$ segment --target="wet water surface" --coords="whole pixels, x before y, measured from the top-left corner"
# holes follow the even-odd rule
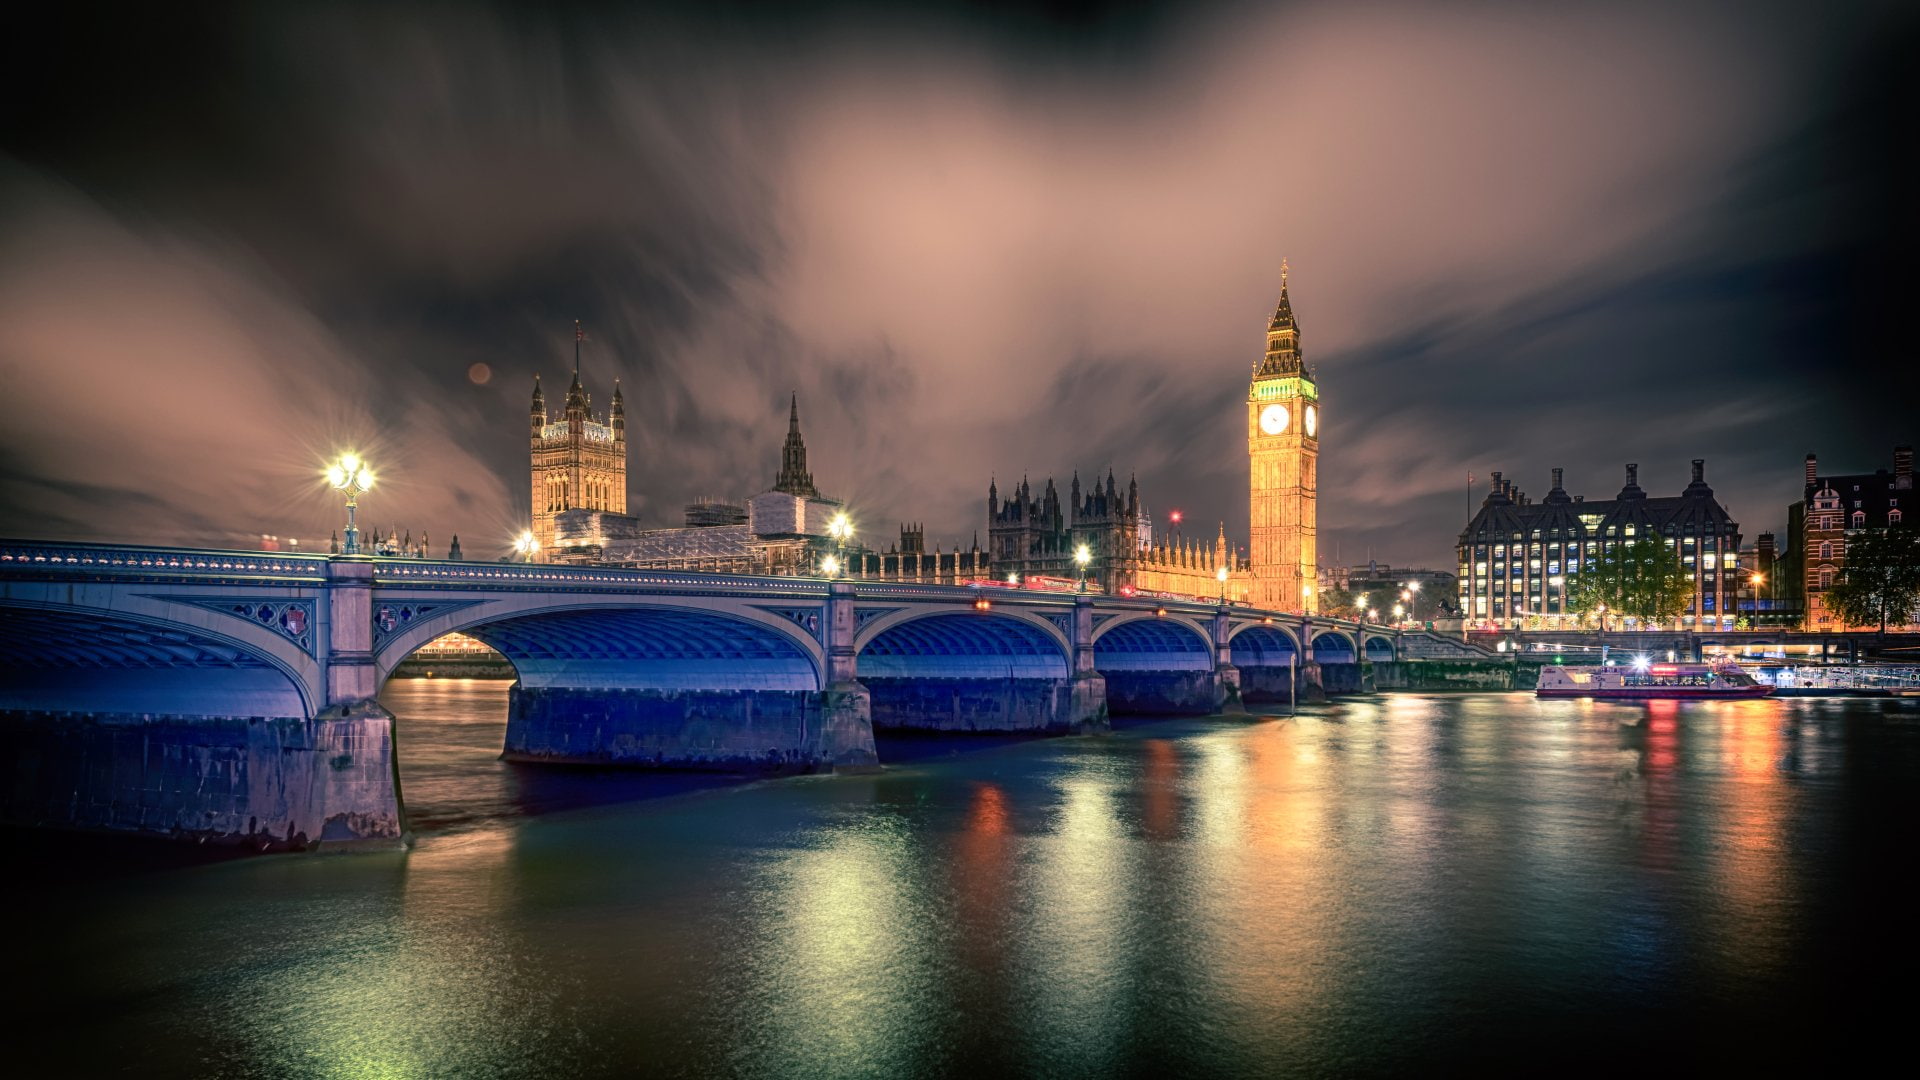
[[[1920,774],[1920,702],[1812,700],[1618,706],[1507,695],[1395,696],[1345,701],[1296,718],[1210,719],[1129,725],[1106,737],[984,743],[947,739],[882,744],[882,775],[749,781],[513,766],[499,761],[507,684],[434,680],[390,685],[415,848],[405,854],[178,861],[115,845],[14,837],[9,1001],[17,1052],[72,1074],[395,1077],[675,1075],[1326,1075],[1394,1071],[1720,1068],[1734,1062],[1845,1065],[1893,1042],[1905,1025],[1915,939],[1905,887]]]

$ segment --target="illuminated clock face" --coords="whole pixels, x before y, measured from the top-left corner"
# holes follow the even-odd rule
[[[1289,411],[1285,405],[1279,404],[1270,404],[1261,412],[1259,422],[1262,431],[1270,435],[1278,435],[1285,431],[1290,421]]]
[[[1304,426],[1305,434],[1310,437],[1317,437],[1317,407],[1310,404],[1305,407],[1304,418]]]

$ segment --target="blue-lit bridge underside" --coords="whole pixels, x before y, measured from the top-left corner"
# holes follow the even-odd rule
[[[516,668],[504,754],[517,760],[773,772],[874,767],[874,727],[953,731],[1102,731],[1109,712],[1208,713],[1228,707],[1316,692],[1324,679],[1360,688],[1359,660],[1392,658],[1392,634],[1330,620],[1207,605],[1001,592],[981,611],[975,589],[576,568],[0,542],[0,762],[9,772],[5,820],[300,847],[341,842],[392,843],[402,835],[391,717],[374,700],[382,681],[412,652],[447,632],[462,631],[498,650]]]

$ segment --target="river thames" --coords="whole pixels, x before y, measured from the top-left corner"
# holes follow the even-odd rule
[[[67,1075],[330,1077],[1343,1075],[1394,1072],[1720,1069],[1731,1064],[1848,1066],[1894,1044],[1913,998],[1910,872],[1920,777],[1920,701],[1815,700],[1633,705],[1538,701],[1529,694],[1358,697],[1287,717],[1124,722],[1113,736],[1014,741],[883,740],[883,774],[748,781],[512,766],[499,761],[507,683],[433,680],[391,683],[384,698],[398,716],[404,798],[417,841],[406,854],[186,859],[166,846],[14,835],[9,997],[15,1056]]]

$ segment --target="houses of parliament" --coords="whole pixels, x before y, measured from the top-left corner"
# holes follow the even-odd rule
[[[1222,524],[1212,537],[1186,538],[1176,528],[1156,530],[1136,480],[1130,479],[1123,495],[1111,470],[1085,487],[1076,472],[1064,497],[1049,477],[1037,492],[1026,478],[1002,496],[996,480],[987,489],[987,543],[927,552],[922,527],[905,525],[885,551],[834,540],[829,525],[846,509],[841,501],[820,492],[809,472],[796,395],[790,402],[789,424],[775,480],[765,492],[739,502],[702,501],[687,505],[681,525],[649,528],[626,513],[627,447],[623,398],[616,382],[607,413],[597,414],[578,374],[579,331],[573,381],[558,417],[550,416],[536,376],[530,415],[532,530],[539,559],[556,562],[754,574],[823,576],[829,555],[849,578],[948,584],[1080,581],[1103,591],[1214,598],[1276,610],[1315,611],[1317,470],[1320,406],[1314,372],[1305,364],[1283,262],[1280,298],[1267,324],[1265,350],[1252,368],[1246,401],[1251,530],[1247,548],[1229,542]],[[1083,570],[1074,557],[1083,546],[1091,557]]]

